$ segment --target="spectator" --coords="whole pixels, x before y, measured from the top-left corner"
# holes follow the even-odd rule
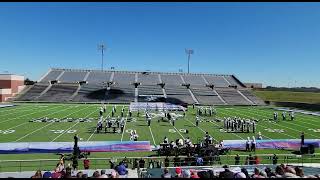
[[[175,178],[181,178],[182,176],[182,171],[181,167],[177,167],[175,170],[175,174],[176,172]]]
[[[242,172],[237,172],[236,174],[235,172],[234,178],[247,178],[247,176]]]
[[[98,178],[100,175],[99,171],[95,171],[92,176],[92,178]]]
[[[246,178],[249,178],[250,177],[248,172],[247,169],[243,168],[242,167],[241,172],[245,174]]]
[[[60,172],[59,173],[59,168],[57,168],[59,167],[55,168],[55,172],[51,174],[53,175],[50,177],[55,178],[61,178],[62,176]]]
[[[90,169],[90,161],[91,160],[87,159],[87,156],[83,161],[84,169],[87,169],[85,170]]]
[[[254,170],[254,174],[252,174],[251,178],[261,178],[260,174],[260,170],[256,167]]]
[[[72,171],[70,163],[69,163],[67,167],[66,168],[66,172],[67,174],[71,174],[71,170]],[[60,172],[61,172],[61,171],[60,170]]]
[[[260,164],[260,158],[256,155],[255,157],[254,155],[254,160],[256,165]]]
[[[50,171],[46,171],[43,175],[43,178],[51,178],[52,177],[52,173]]]
[[[282,167],[281,166],[277,166],[275,169],[276,177],[279,178],[284,178],[284,171]]]
[[[219,177],[220,178],[234,178],[234,173],[231,171],[230,170],[228,165],[225,165],[222,167],[226,170],[222,172],[220,172]]]
[[[128,172],[124,164],[125,163],[121,163],[116,170],[118,171],[116,172],[120,175],[126,175]]]
[[[141,158],[139,162],[139,168],[144,168],[145,162],[142,158]]]
[[[104,170],[99,171],[101,172],[101,176],[100,174],[99,178],[108,178],[108,175],[106,175],[106,170],[102,169]]]
[[[238,153],[235,157],[235,165],[239,165],[240,163],[240,157]]]
[[[169,163],[170,163],[168,156],[167,156],[164,161],[165,163],[164,162],[165,167],[169,167]]]
[[[277,163],[278,158],[275,153],[272,159],[273,166],[274,165],[278,164]]]
[[[164,172],[161,176],[161,178],[170,178],[173,176],[168,172],[170,171],[166,168],[165,167]]]
[[[273,172],[272,171],[270,167],[266,167],[265,170],[266,174],[268,178],[273,177],[275,177],[276,174]]]
[[[83,173],[82,171],[79,171],[76,175],[77,178],[82,178],[84,174]]]
[[[185,178],[190,178],[191,177],[191,173],[190,170],[186,169],[185,168],[182,172],[182,177]]]
[[[31,176],[31,178],[42,178],[42,174],[40,170],[37,170],[35,174],[36,175]]]
[[[111,178],[118,178],[119,176],[119,174],[115,171],[113,170],[111,173]]]
[[[198,166],[202,166],[203,164],[203,158],[199,156],[198,156],[196,160],[196,165]]]
[[[194,170],[190,170],[191,174],[191,178],[199,178],[199,177],[196,171]]]
[[[249,154],[249,165],[253,165],[255,163],[255,159],[253,158],[251,154]]]
[[[83,174],[81,178],[88,178],[88,175],[87,174]]]
[[[295,167],[296,175],[303,178],[305,177],[304,174],[303,169],[299,167]]]

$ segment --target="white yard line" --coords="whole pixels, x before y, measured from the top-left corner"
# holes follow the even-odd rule
[[[80,121],[76,123],[67,129],[62,133],[60,134],[52,140],[50,141],[53,142],[57,139],[63,135],[69,130],[75,126],[79,123],[80,123]],[[87,118],[88,117],[95,112],[96,112],[96,110],[92,112],[85,116],[84,118]],[[87,109],[91,106],[87,106],[86,108],[82,109],[83,110]]]
[[[129,110],[128,110],[125,121],[124,127],[121,138],[121,143],[123,140],[123,138],[125,130],[127,120],[129,112]]]
[[[299,130],[293,129],[289,127],[280,125],[281,124],[274,123],[274,125],[276,125],[280,127],[287,128],[294,131],[301,133],[303,130]],[[259,114],[254,113],[250,113],[251,111],[248,113],[262,117],[269,118],[267,116],[263,116]],[[311,135],[313,134],[309,134],[307,135],[312,136],[316,138],[319,138],[319,136]],[[290,135],[291,137],[296,138],[298,137],[294,137]],[[283,122],[285,122],[284,120]]]
[[[38,111],[36,111],[32,113],[27,114],[13,118],[11,118],[5,121],[1,121],[0,124],[4,123],[8,121],[9,121],[23,117],[37,113],[49,110],[50,109],[50,110],[55,109],[59,107],[59,108],[64,106],[59,105],[58,106],[50,108]]]
[[[17,111],[20,112],[28,111],[38,108],[33,106],[31,108],[29,107],[20,107],[22,108],[18,107],[20,108],[17,107],[17,108],[4,111],[0,111],[0,117],[5,116],[16,113]],[[5,114],[6,112],[10,111],[9,113]],[[11,112],[11,111],[15,111],[16,112]]]
[[[156,146],[156,144],[152,131],[150,126],[148,126],[153,140],[154,145]]]
[[[28,123],[30,122],[26,122],[21,124],[20,124],[16,126],[12,127],[6,130],[11,130],[12,129],[23,125]]]
[[[172,122],[171,124],[174,128],[179,134],[183,139],[184,141],[185,139],[184,137],[175,126],[173,126]]]
[[[31,132],[20,138],[14,141],[15,142],[16,142],[32,134],[33,134],[38,131],[54,123],[55,122],[52,122],[42,127],[41,128]],[[74,108],[72,105],[71,107],[57,111],[49,114],[45,115],[46,116],[57,113],[58,112],[64,111],[70,109],[70,108]],[[79,110],[78,110],[63,117],[61,118],[65,118],[81,110],[83,109],[81,109]]]

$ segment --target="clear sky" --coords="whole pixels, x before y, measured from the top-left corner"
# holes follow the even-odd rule
[[[191,59],[191,72],[197,72],[227,74],[234,74],[244,82],[261,82],[265,85],[280,86],[313,86],[320,87],[320,3],[172,3],[59,3],[0,3],[0,73],[6,72],[23,75],[37,81],[51,67],[91,69],[99,69],[101,65],[101,56],[97,48],[97,43],[104,42],[108,48],[105,55],[105,68],[115,67],[116,70],[145,70],[169,72],[187,71],[187,58],[184,49],[189,48],[195,49]]]

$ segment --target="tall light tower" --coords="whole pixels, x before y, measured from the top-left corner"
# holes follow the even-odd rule
[[[101,51],[102,59],[101,65],[101,69],[103,72],[103,67],[104,63],[103,60],[104,62],[103,56],[104,58],[104,52],[106,48],[105,44],[103,43],[99,44],[98,45],[98,50]]]
[[[194,52],[194,50],[192,49],[185,49],[185,51],[188,56],[188,73],[189,75],[190,63],[190,58],[191,54],[195,53]]]

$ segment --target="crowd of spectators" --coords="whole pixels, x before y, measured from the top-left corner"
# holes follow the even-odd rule
[[[128,173],[128,169],[127,171],[128,165],[126,159],[125,159],[111,169],[108,169],[108,174],[105,168],[99,171],[97,170],[92,173],[92,175],[87,173],[89,171],[87,171],[90,167],[90,161],[86,158],[84,161],[84,171],[73,169],[69,163],[65,168],[64,160],[60,160],[53,171],[45,171],[44,173],[39,170],[30,178],[120,178],[127,177]]]
[[[237,172],[233,172],[227,164],[223,166],[224,170],[219,173],[216,173],[212,170],[205,170],[187,169],[183,169],[180,167],[176,167],[175,170],[175,174],[171,174],[168,169],[169,168],[164,168],[163,173],[160,178],[236,178],[234,179],[241,178],[254,178],[252,179],[259,178],[320,178],[320,173],[315,175],[304,175],[303,169],[300,167],[288,166],[284,164],[283,164],[276,166],[274,170],[273,170],[269,167],[265,167],[264,169],[260,169],[257,167],[255,167],[253,173],[249,174],[247,169],[243,167],[242,166],[241,171]]]

